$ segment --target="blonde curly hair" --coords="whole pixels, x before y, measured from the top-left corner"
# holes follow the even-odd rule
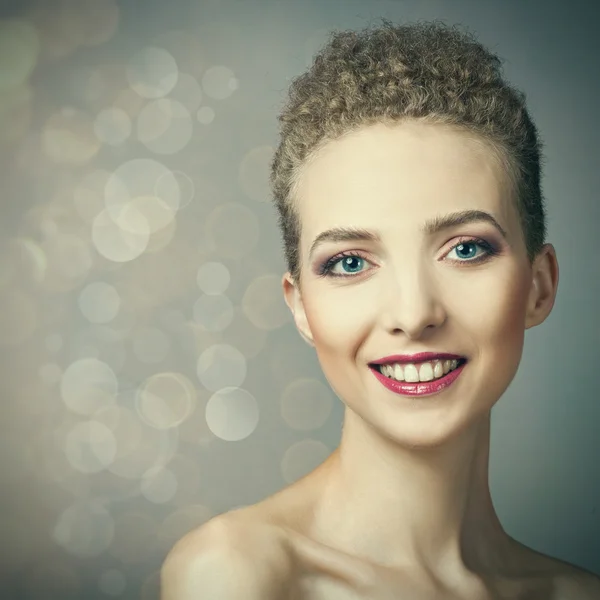
[[[298,214],[296,191],[303,166],[317,155],[320,149],[330,141],[374,123],[394,124],[409,119],[456,128],[487,147],[504,169],[510,194],[517,207],[530,264],[546,241],[546,220],[541,185],[542,147],[537,130],[525,106],[525,95],[502,78],[501,59],[487,49],[468,31],[438,20],[399,24],[383,19],[381,26],[361,30],[331,31],[327,43],[315,56],[311,68],[291,81],[288,97],[278,117],[280,124],[280,141],[270,165],[270,182],[282,237],[287,268],[296,283],[300,284],[301,266],[299,251],[301,224]]]

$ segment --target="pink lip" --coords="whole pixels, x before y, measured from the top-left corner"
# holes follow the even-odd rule
[[[458,360],[463,359],[466,357],[448,353],[442,353],[423,352],[411,355],[393,355],[373,361],[369,364],[376,364],[407,363],[412,363],[436,360],[456,359]]]
[[[379,381],[388,389],[397,394],[409,396],[424,396],[437,393],[450,386],[460,376],[466,363],[461,365],[441,378],[433,381],[425,382],[408,383],[403,381],[398,381],[387,377],[381,373],[375,368],[371,367],[371,370]]]

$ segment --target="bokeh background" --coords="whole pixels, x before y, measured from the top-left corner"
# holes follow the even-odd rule
[[[499,515],[510,534],[532,547],[600,574],[600,390],[597,347],[600,339],[598,99],[600,4],[588,1],[298,0],[34,0],[0,4],[0,309],[1,389],[0,582],[3,598],[45,599],[159,598],[159,565],[178,538],[216,514],[258,501],[314,469],[339,443],[343,409],[322,375],[314,351],[298,337],[279,285],[285,266],[268,184],[268,166],[277,142],[277,114],[290,79],[306,69],[331,29],[362,28],[384,17],[405,21],[436,18],[465,25],[505,60],[505,75],[524,91],[546,147],[544,190],[548,205],[549,240],[555,245],[560,263],[560,287],[554,311],[544,325],[528,332],[520,371],[493,413],[491,487]]]

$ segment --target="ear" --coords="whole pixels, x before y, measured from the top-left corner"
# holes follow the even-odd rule
[[[292,313],[297,328],[301,336],[307,344],[314,347],[313,337],[307,319],[300,291],[298,287],[292,278],[289,272],[286,272],[282,279],[282,283],[285,301]]]
[[[526,329],[536,326],[544,322],[550,313],[553,307],[558,289],[559,275],[558,263],[554,247],[550,244],[545,244],[532,265],[532,283],[528,301],[526,317]]]

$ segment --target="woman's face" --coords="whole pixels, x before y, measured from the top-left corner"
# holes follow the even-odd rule
[[[545,314],[534,323],[527,315],[536,303],[536,288],[516,211],[509,198],[501,170],[486,149],[456,131],[412,122],[389,127],[379,123],[329,143],[304,169],[298,192],[301,233],[302,294],[286,273],[283,292],[301,333],[314,345],[324,373],[332,388],[351,410],[391,438],[412,446],[438,444],[490,410],[515,376],[522,354],[525,329],[545,319]],[[412,354],[423,351],[448,352],[467,357],[468,362],[457,381],[439,394],[420,398],[400,396],[388,390],[377,380],[368,363],[393,354]],[[426,232],[424,224],[460,211],[482,211],[497,221],[501,231],[489,220],[479,220]],[[316,240],[332,228],[359,228],[373,233],[378,239],[324,239],[313,246]]]

